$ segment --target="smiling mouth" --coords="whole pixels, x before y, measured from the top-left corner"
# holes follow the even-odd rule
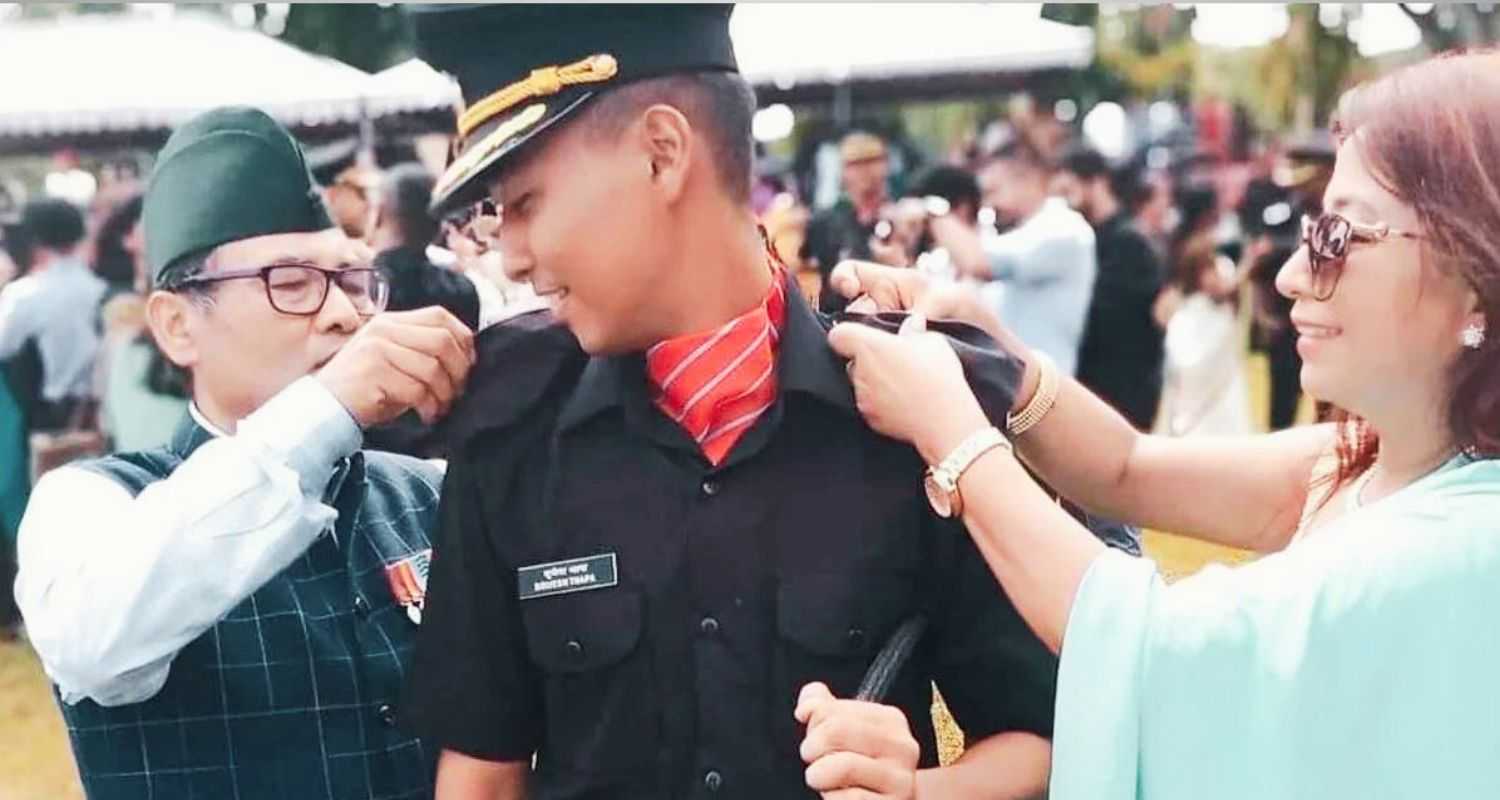
[[[1304,337],[1312,339],[1330,339],[1336,337],[1341,331],[1337,328],[1326,326],[1303,323],[1294,323],[1298,334]]]

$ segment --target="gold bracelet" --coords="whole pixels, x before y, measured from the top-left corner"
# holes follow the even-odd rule
[[[1007,414],[1006,425],[1008,432],[1013,439],[1025,433],[1040,422],[1052,410],[1060,389],[1060,378],[1055,364],[1046,356],[1038,351],[1033,351],[1039,373],[1039,384],[1032,398],[1020,412],[1013,414]]]

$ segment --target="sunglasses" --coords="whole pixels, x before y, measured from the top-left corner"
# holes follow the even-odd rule
[[[449,214],[443,220],[449,231],[463,236],[479,246],[481,253],[498,248],[497,236],[501,220],[501,212],[499,206],[492,200],[487,198]]]
[[[280,313],[298,316],[315,316],[323,309],[332,285],[337,283],[358,314],[367,317],[376,315],[385,309],[389,298],[389,282],[378,269],[363,267],[329,270],[309,264],[283,263],[254,269],[230,270],[186,279],[171,287],[173,291],[225,281],[256,278],[263,282],[268,300],[273,308]]]
[[[1302,240],[1308,249],[1313,297],[1320,301],[1327,301],[1334,294],[1350,249],[1355,243],[1375,244],[1393,237],[1417,240],[1424,238],[1418,234],[1394,229],[1384,223],[1366,224],[1354,222],[1336,213],[1325,212],[1316,217],[1304,216],[1302,220]]]

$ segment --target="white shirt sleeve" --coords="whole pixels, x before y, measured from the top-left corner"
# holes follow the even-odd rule
[[[32,333],[23,315],[25,305],[22,301],[26,292],[27,283],[23,277],[0,288],[0,360],[9,359],[19,351],[28,337]]]
[[[1026,232],[1003,233],[985,241],[985,248],[993,280],[1039,285],[1060,280],[1078,270],[1093,259],[1092,241],[1073,236],[1070,231]]]
[[[487,278],[469,271],[459,272],[474,285],[479,301],[479,313],[478,330],[484,330],[504,318],[505,299],[497,287]]]
[[[338,517],[322,496],[338,461],[359,449],[362,434],[350,415],[324,386],[310,377],[297,381],[239,423],[237,433],[204,443],[174,473],[134,496],[111,479],[79,467],[62,467],[44,476],[35,487],[19,532],[16,595],[32,643],[67,704],[90,698],[105,706],[140,702],[156,694],[165,683],[174,656],[305,551]]]

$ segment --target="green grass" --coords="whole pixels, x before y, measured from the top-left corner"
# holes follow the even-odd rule
[[[83,796],[73,764],[65,730],[44,673],[32,650],[24,641],[0,643],[0,785],[0,800],[80,800]]]

